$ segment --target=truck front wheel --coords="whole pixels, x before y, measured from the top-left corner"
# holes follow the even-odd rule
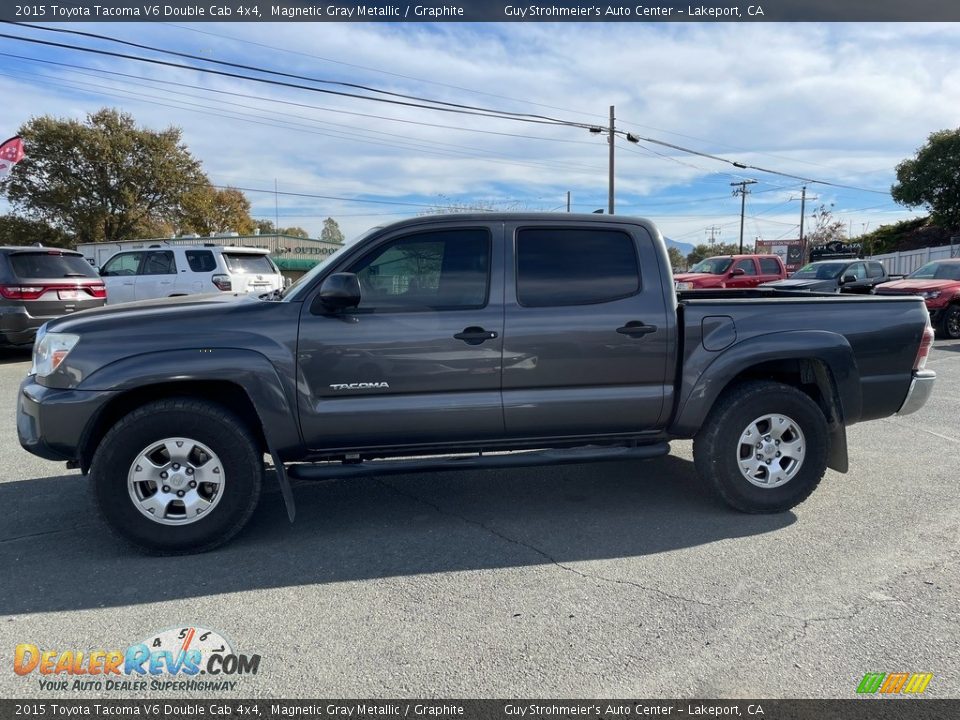
[[[116,533],[140,549],[159,554],[180,554],[210,550],[233,537],[250,519],[259,498],[263,473],[262,455],[244,424],[235,415],[212,403],[187,399],[171,399],[151,402],[130,413],[109,430],[96,450],[90,472],[94,497],[101,514]]]
[[[694,441],[694,460],[699,475],[709,481],[718,494],[732,507],[748,513],[770,513],[786,511],[804,501],[818,485],[826,470],[829,438],[826,419],[820,408],[809,396],[792,386],[770,381],[749,381],[727,389],[717,402]]]
[[[938,330],[940,338],[951,339],[956,339],[960,338],[960,305],[955,304],[949,306],[942,311],[942,315]]]

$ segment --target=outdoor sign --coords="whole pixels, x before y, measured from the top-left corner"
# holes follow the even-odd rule
[[[779,256],[786,267],[787,271],[792,273],[800,268],[803,264],[803,251],[802,240],[796,239],[759,240],[758,238],[755,245],[755,252],[759,254],[774,254]]]

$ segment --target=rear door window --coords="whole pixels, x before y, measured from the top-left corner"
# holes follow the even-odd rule
[[[98,278],[96,270],[80,255],[64,254],[56,252],[45,251],[43,252],[22,252],[10,254],[10,261],[14,274],[21,279]]]
[[[143,275],[164,275],[175,274],[177,270],[173,251],[154,251],[147,253],[140,274]]]
[[[869,262],[868,265],[869,274],[871,278],[878,278],[884,276],[884,269],[881,263],[875,262]]]
[[[274,274],[276,271],[268,256],[263,254],[241,253],[230,253],[224,252],[223,257],[229,272],[240,274]]]
[[[517,234],[517,300],[526,307],[571,306],[609,302],[636,294],[640,289],[639,265],[633,239],[629,234],[621,231],[582,229],[537,229],[521,229]]]

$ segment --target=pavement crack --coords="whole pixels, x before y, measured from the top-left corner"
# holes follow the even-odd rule
[[[717,610],[720,606],[700,600],[670,593],[632,581],[608,577],[600,574],[583,572],[557,559],[544,550],[526,541],[509,536],[483,522],[464,515],[446,510],[439,505],[410,492],[401,489],[376,477],[375,482],[401,496],[431,508],[438,513],[480,528],[486,532],[504,541],[530,550],[561,570],[591,581],[630,586],[648,593],[659,595],[675,601],[689,603]]]
[[[92,526],[87,525],[85,526],[74,526],[52,530],[34,533],[28,533],[4,538],[0,538],[0,544],[35,538],[87,529]]]

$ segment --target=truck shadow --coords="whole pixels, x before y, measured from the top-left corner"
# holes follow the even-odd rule
[[[19,363],[27,363],[31,362],[32,346],[27,348],[18,348],[0,347],[0,365],[5,365]],[[23,373],[26,374],[26,367]]]
[[[702,489],[689,460],[669,456],[653,460],[502,471],[473,471],[301,484],[296,486],[297,520],[290,526],[273,477],[249,526],[227,546],[207,554],[181,557],[144,557],[113,538],[91,511],[85,480],[75,475],[0,484],[0,505],[9,521],[0,539],[0,564],[6,577],[0,595],[0,614],[20,614],[121,606],[242,591],[447,572],[519,567],[640,556],[777,531],[796,521],[792,513],[753,516],[732,512]]]

